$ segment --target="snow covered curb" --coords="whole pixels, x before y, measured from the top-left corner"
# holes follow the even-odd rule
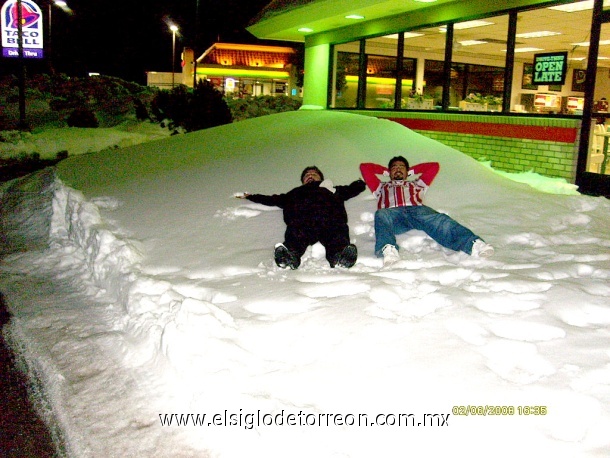
[[[57,372],[52,366],[52,362],[46,359],[31,357],[38,353],[23,335],[24,327],[13,317],[10,323],[3,327],[3,334],[7,347],[11,349],[17,369],[26,376],[28,397],[39,418],[46,424],[55,448],[55,456],[61,458],[66,457],[65,440],[61,425],[65,423],[57,418],[65,415],[65,411],[61,415],[51,404],[51,400],[55,398],[59,389],[59,377],[53,377]]]
[[[100,289],[117,299],[124,286],[132,280],[132,271],[136,269],[141,256],[138,249],[130,241],[119,238],[113,228],[103,223],[98,206],[93,202],[87,201],[82,193],[67,186],[58,178],[54,166],[7,183],[0,196],[0,255],[5,255],[50,249],[52,267],[56,272],[63,271],[65,275],[70,271],[76,272],[89,285]],[[74,254],[80,265],[68,265],[60,260],[67,253]]]
[[[32,297],[52,297],[62,283],[70,284],[73,291],[83,294],[90,293],[106,302],[120,299],[122,289],[128,290],[140,257],[138,250],[130,243],[115,236],[111,227],[103,225],[98,206],[86,200],[83,194],[64,185],[58,178],[54,167],[50,167],[7,183],[0,190],[0,255],[16,265],[12,269],[4,266],[0,274],[0,285],[6,296],[11,318],[3,331],[7,343],[14,353],[20,368],[27,375],[31,402],[50,429],[59,456],[79,456],[82,451],[87,449],[86,439],[66,432],[73,431],[74,418],[70,406],[70,397],[74,395],[65,376],[73,371],[76,358],[67,351],[60,362],[52,356],[56,348],[48,348],[42,335],[46,333],[54,335],[55,346],[63,346],[87,337],[82,333],[74,336],[69,330],[76,313],[104,318],[102,307],[68,297],[63,298],[63,307],[55,308],[49,304],[44,317],[35,315],[31,306]],[[115,315],[124,316],[124,308],[120,307]],[[70,309],[70,302],[78,302],[78,308]],[[102,323],[101,333],[112,331],[103,328],[108,323]],[[39,328],[47,318],[50,322]]]
[[[48,248],[49,239],[50,223],[52,216],[52,200],[55,192],[56,180],[54,168],[47,168],[23,178],[8,182],[0,190],[0,257],[7,254],[23,251]]]

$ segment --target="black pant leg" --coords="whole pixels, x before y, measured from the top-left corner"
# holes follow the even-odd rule
[[[348,224],[340,223],[342,224],[328,225],[322,228],[320,232],[320,241],[326,250],[326,259],[332,264],[335,256],[343,250],[346,246],[350,244]]]
[[[315,228],[297,224],[292,224],[286,227],[284,245],[297,256],[300,257],[304,254],[308,246],[312,245],[318,241],[318,230]]]

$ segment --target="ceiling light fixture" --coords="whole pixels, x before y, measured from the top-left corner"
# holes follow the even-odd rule
[[[593,7],[593,0],[586,0],[588,1],[583,1],[565,5],[554,6],[548,8],[551,9],[570,13],[572,12],[576,12],[594,8]]]
[[[313,32],[313,29],[306,27],[302,27],[298,29],[298,31],[304,33],[308,33]]]
[[[409,32],[404,32],[404,39],[411,38],[422,36],[424,35],[423,33]],[[398,39],[398,34],[392,34],[388,35],[385,35],[384,38],[394,39]]]
[[[491,25],[495,23],[482,20],[473,20],[471,21],[467,21],[454,24],[454,30],[460,30]],[[446,33],[447,27],[442,25],[439,29],[441,33]]]
[[[590,42],[586,41],[588,42],[571,43],[572,46],[577,46],[586,47],[590,46]],[[602,45],[610,45],[610,40],[600,40],[599,43],[600,47]]]
[[[561,33],[559,32],[545,31],[536,31],[534,32],[520,33],[516,34],[517,39],[518,38],[537,38],[561,35]]]
[[[525,47],[521,48],[515,48],[514,51],[516,53],[521,53],[532,52],[541,51],[545,50],[543,48],[529,47]],[[508,51],[505,48],[504,52]]]
[[[349,19],[360,20],[366,18],[362,15],[355,14],[351,14],[344,17],[347,19]]]
[[[485,44],[489,43],[487,41],[475,40],[466,40],[462,41],[458,41],[459,44],[463,46],[471,46],[476,45]]]
[[[563,5],[560,5],[547,8],[551,9],[570,13],[582,11],[594,8],[593,7],[593,0],[588,0],[584,1]],[[603,6],[606,7],[610,6],[610,0],[604,0]]]

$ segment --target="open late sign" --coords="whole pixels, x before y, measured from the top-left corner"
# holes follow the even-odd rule
[[[567,52],[557,52],[553,53],[535,54],[534,59],[533,84],[549,85],[561,85],[565,83],[565,80],[567,68]]]

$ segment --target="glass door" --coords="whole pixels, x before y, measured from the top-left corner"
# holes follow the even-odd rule
[[[582,193],[610,197],[610,110],[609,106],[610,98],[610,7],[604,7],[604,0],[594,0],[592,20],[590,32],[590,40],[575,45],[589,48],[587,58],[583,60],[581,65],[573,68],[571,87],[573,92],[584,94],[580,144],[577,164],[576,183]],[[577,97],[567,97],[567,105],[578,110],[580,101]]]
[[[589,147],[588,149],[586,171],[590,173],[605,175],[610,175],[610,169],[608,163],[610,132],[610,109],[609,105],[610,101],[610,22],[603,22],[600,29],[599,48],[597,63],[597,69],[593,94],[593,99]],[[574,84],[579,84],[576,80]]]

